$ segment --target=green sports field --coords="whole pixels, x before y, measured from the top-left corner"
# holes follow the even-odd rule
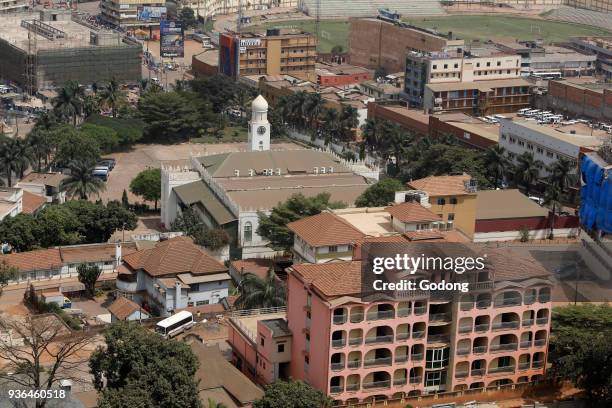
[[[602,35],[610,35],[610,32],[603,29],[587,26],[529,18],[506,16],[474,16],[456,15],[458,16],[408,18],[403,20],[418,27],[434,29],[442,33],[452,31],[454,36],[468,40],[479,39],[483,40],[494,39],[527,39],[542,38],[546,43],[564,41],[573,36]],[[333,46],[340,45],[346,50],[348,46],[348,39],[349,25],[347,21],[335,20],[322,20],[321,25],[322,38],[320,42],[320,51],[329,52]],[[314,32],[314,21],[299,21],[283,22],[261,26],[249,27],[248,30],[257,30],[273,26],[281,28],[298,28],[310,32]]]

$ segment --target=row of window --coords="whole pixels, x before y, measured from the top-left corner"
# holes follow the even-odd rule
[[[533,151],[535,150],[537,154],[541,155],[545,155],[549,158],[553,158],[560,159],[562,156],[557,153],[556,154],[549,150],[543,148],[539,146],[537,146],[520,138],[512,136],[508,136],[504,134],[501,135],[502,140],[507,140],[511,144],[516,144],[521,147],[525,147],[529,150]],[[516,156],[510,152],[508,154],[510,158],[514,158]],[[576,165],[576,161],[570,160],[571,164],[574,166]]]

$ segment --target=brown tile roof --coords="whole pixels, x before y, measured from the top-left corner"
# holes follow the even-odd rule
[[[413,231],[407,232],[403,235],[411,241],[434,240],[442,240],[445,238],[445,234],[440,231],[433,230],[429,231]]]
[[[523,253],[520,254],[507,248],[501,248],[499,249],[486,249],[482,251],[487,254],[487,262],[492,272],[493,277],[496,282],[507,280],[508,281],[514,281],[535,278],[547,278],[553,275],[549,271],[531,256]]]
[[[309,284],[318,291],[325,297],[332,297],[350,295],[357,295],[361,293],[361,261],[349,261],[347,262],[333,262],[321,264],[296,264],[289,268],[291,273],[295,273],[303,279],[305,283]]]
[[[123,296],[119,296],[108,308],[108,311],[113,315],[119,320],[124,320],[128,318],[131,314],[141,309],[139,305]],[[142,313],[146,313],[144,310]]]
[[[123,261],[132,269],[142,269],[150,275],[156,277],[189,272],[195,275],[223,272],[227,272],[227,268],[221,263],[209,255],[189,238],[185,237],[176,237],[171,239],[157,243],[154,248],[138,251],[123,257]]]
[[[323,212],[322,213],[287,224],[287,227],[310,245],[314,247],[343,244],[347,244],[364,237],[363,233],[343,219],[331,213]]]
[[[22,200],[22,213],[32,214],[42,207],[46,204],[46,198],[42,196],[28,192],[28,191],[24,190]]]
[[[391,236],[373,237],[365,237],[354,242],[353,260],[361,260],[361,249],[364,243],[369,243],[375,242],[394,243],[403,243],[407,242],[407,238],[402,235],[389,235]]]
[[[59,173],[44,173],[32,172],[20,179],[20,183],[29,183],[47,185],[55,187],[59,187],[61,183],[67,176],[63,174]]]
[[[47,270],[59,268],[63,265],[59,249],[55,248],[51,248],[11,254],[4,255],[0,255],[0,262],[5,260],[8,264],[18,268],[21,271],[28,271]]]
[[[386,208],[386,211],[392,216],[402,222],[407,223],[413,223],[433,221],[442,221],[442,218],[428,209],[415,202],[406,202]]]
[[[104,243],[102,244],[91,244],[68,246],[59,248],[62,259],[65,263],[77,263],[88,262],[107,261],[114,260],[116,251],[116,244],[112,243]],[[132,242],[124,242],[121,246],[122,257],[130,254],[136,252],[136,244]]]
[[[464,182],[469,181],[472,177],[464,173],[463,175],[441,176],[432,176],[408,182],[407,186],[412,189],[419,190],[427,192],[431,196],[467,195],[470,194],[465,189]]]
[[[273,264],[272,260],[263,258],[254,258],[256,259],[236,260],[231,262],[229,267],[241,274],[251,273],[256,275],[261,278],[265,278],[270,268]]]

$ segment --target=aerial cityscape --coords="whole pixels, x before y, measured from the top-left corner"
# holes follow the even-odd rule
[[[612,0],[29,0],[0,0],[0,408],[595,408],[612,406]]]

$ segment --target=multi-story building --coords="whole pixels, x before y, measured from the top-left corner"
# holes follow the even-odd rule
[[[193,9],[196,15],[205,18],[212,18],[221,15],[233,14],[238,12],[239,7],[243,12],[249,10],[260,10],[264,13],[273,13],[270,9],[275,7],[288,8],[296,8],[300,3],[296,0],[279,0],[271,2],[268,0],[258,0],[246,2],[242,2],[239,0],[188,0],[182,4]]]
[[[487,269],[478,273],[463,275],[472,288],[466,295],[420,290],[399,292],[382,300],[371,301],[363,298],[361,261],[343,261],[320,264],[296,264],[289,268],[287,277],[288,297],[286,313],[230,318],[229,339],[235,364],[260,383],[269,383],[279,378],[289,377],[303,380],[329,395],[338,403],[354,403],[374,397],[382,399],[455,390],[463,390],[542,379],[545,372],[551,313],[551,286],[550,273],[530,258],[505,250],[487,250]],[[421,254],[422,244],[411,244],[403,248]],[[437,272],[431,272],[435,279],[452,279]]]
[[[26,0],[0,0],[0,14],[26,11],[30,7],[30,3]]]
[[[549,109],[553,109],[574,117],[585,117],[600,121],[612,122],[612,84],[605,82],[574,82],[570,80],[559,81],[555,80],[548,83],[548,92],[544,100],[545,104]]]
[[[268,29],[266,34],[246,33],[221,33],[219,41],[219,69],[221,73],[237,79],[242,76],[255,75],[292,75],[311,81],[316,81],[315,65],[317,54],[317,39],[313,34],[301,32],[282,32],[278,29]]]
[[[521,56],[514,54],[509,54],[489,49],[485,49],[479,52],[475,50],[469,53],[459,50],[452,53],[441,52],[427,53],[409,52],[406,58],[406,62],[404,86],[404,97],[409,101],[410,105],[419,107],[423,105],[425,97],[425,89],[427,84],[442,84],[511,79],[519,78],[521,71]]]
[[[592,54],[596,56],[597,68],[600,73],[604,74],[606,78],[612,78],[612,37],[578,37],[570,39],[571,46],[579,50]]]
[[[317,84],[321,86],[331,86],[340,87],[357,84],[366,81],[373,79],[374,72],[372,70],[365,68],[348,64],[340,64],[328,62],[322,62],[320,61],[316,63],[316,68]]]
[[[160,19],[167,14],[167,10],[166,3],[162,1],[148,0],[101,0],[100,5],[101,15],[102,19],[113,26],[129,29],[156,27],[155,28],[158,33],[159,27]]]
[[[521,78],[505,79],[481,81],[438,83],[427,84],[424,91],[423,108],[429,113],[442,111],[455,112],[461,112],[472,115],[481,116],[514,112],[530,106],[531,95],[529,82]]]
[[[404,24],[397,24],[379,19],[372,18],[350,19],[350,60],[352,64],[366,67],[372,69],[382,68],[388,73],[405,71],[406,52],[412,51],[423,52],[450,52],[464,47],[464,40],[452,39],[452,34],[444,35],[428,30]]]

